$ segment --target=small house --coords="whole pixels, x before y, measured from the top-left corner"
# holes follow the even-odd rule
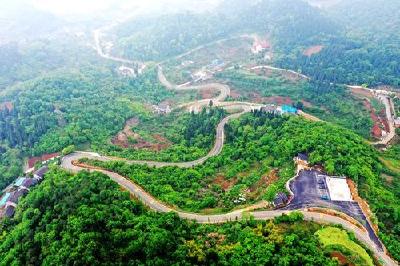
[[[21,186],[23,188],[29,189],[30,188],[34,186],[38,183],[38,180],[34,178],[26,178],[23,182]]]
[[[275,208],[279,208],[284,207],[287,203],[289,199],[288,198],[286,194],[282,192],[279,192],[276,196],[273,202]]]
[[[11,195],[10,195],[6,204],[6,207],[10,205],[12,206],[16,206],[16,205],[19,201],[19,199],[27,194],[29,192],[25,189],[21,189],[11,192]]]
[[[261,109],[261,111],[267,113],[276,114],[277,112],[277,107],[274,105],[265,105],[267,106],[263,106]]]
[[[170,104],[162,103],[157,106],[158,105],[153,105],[154,114],[155,113],[161,115],[163,115],[168,114],[172,112],[172,110],[169,105]]]
[[[191,75],[193,76],[191,76],[193,81],[195,82],[204,81],[208,79],[209,77],[206,71],[202,70],[199,71],[195,73]]]
[[[25,177],[19,177],[15,180],[14,185],[16,187],[21,187],[23,183],[26,179]]]
[[[118,69],[119,74],[124,77],[134,77],[136,76],[135,71],[134,69],[124,66],[120,66]]]
[[[12,193],[9,192],[5,193],[3,197],[0,199],[0,208],[4,207],[8,201],[11,195],[11,194]]]
[[[10,218],[14,216],[15,212],[15,207],[10,205],[6,207],[4,211],[4,216]]]
[[[34,172],[34,178],[38,180],[38,181],[42,180],[44,176],[48,171],[48,169],[49,171],[48,166],[44,166],[38,169],[38,170]]]
[[[289,105],[282,105],[280,111],[281,109],[281,114],[297,114],[298,110],[294,107]]]

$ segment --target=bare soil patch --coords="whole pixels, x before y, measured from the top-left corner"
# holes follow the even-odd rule
[[[365,89],[364,89],[357,87],[353,87],[349,89],[354,96],[361,98],[366,98],[373,99],[374,97],[371,92]]]
[[[382,135],[382,129],[386,131],[387,133],[389,130],[389,125],[387,122],[385,115],[385,111],[386,110],[382,109],[378,116],[375,110],[372,106],[369,100],[365,99],[363,102],[364,107],[370,112],[370,117],[373,122],[373,125],[371,129],[371,135],[376,138],[380,138]]]
[[[384,177],[385,182],[389,184],[393,184],[394,178],[393,176],[390,176],[386,174],[382,174],[383,179]]]
[[[369,221],[376,234],[378,233],[378,225],[371,222],[372,212],[367,202],[359,196],[357,187],[355,183],[351,179],[347,179],[347,183],[349,187],[353,198],[359,205]]]
[[[139,136],[137,144],[132,145],[133,148],[138,149],[148,149],[154,151],[160,151],[166,149],[171,146],[171,144],[167,139],[162,137],[162,136],[155,134],[151,136],[155,139],[159,139],[159,140],[163,139],[165,141],[161,143],[155,143],[149,142],[144,140]]]
[[[215,184],[220,185],[223,190],[226,191],[230,189],[232,187],[237,183],[237,179],[235,178],[229,179],[229,180],[224,178],[226,177],[222,175],[217,175],[217,176],[213,181],[212,183]]]
[[[252,102],[259,103],[273,104],[282,105],[291,105],[293,102],[290,97],[277,96],[263,97],[258,93],[254,92],[250,94],[250,98]]]
[[[312,46],[303,51],[303,55],[310,57],[311,56],[315,54],[317,54],[321,52],[324,47],[325,46],[319,45],[314,45],[316,46]]]
[[[337,251],[335,251],[331,253],[331,257],[334,258],[335,258],[339,261],[339,265],[343,265],[354,266],[354,264],[349,263],[348,259],[341,253]]]
[[[48,154],[44,154],[40,156],[32,157],[28,159],[28,168],[30,168],[34,167],[37,162],[47,161],[48,160],[56,157],[60,155],[60,153],[50,153]]]
[[[123,130],[118,133],[112,140],[112,144],[116,145],[123,148],[146,149],[156,151],[160,151],[167,148],[172,145],[169,140],[162,136],[158,134],[153,134],[152,137],[157,143],[154,143],[144,140],[140,135],[132,131],[132,127],[139,125],[139,120],[136,118],[130,118],[126,123]]]
[[[277,169],[273,169],[275,170],[271,170],[268,174],[263,175],[257,183],[256,183],[251,187],[250,188],[250,192],[254,192],[259,188],[263,186],[266,187],[277,181],[279,178]]]
[[[219,92],[214,91],[216,90],[210,89],[204,89],[200,91],[201,98],[204,99],[210,99],[218,95]]]
[[[300,101],[302,102],[304,107],[309,108],[311,108],[313,106],[310,102],[303,100]]]

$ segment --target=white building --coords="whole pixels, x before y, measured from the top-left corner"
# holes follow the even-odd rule
[[[118,69],[119,74],[125,77],[134,77],[136,76],[135,73],[134,69],[127,67],[124,66],[120,66]]]
[[[330,199],[333,201],[353,201],[350,189],[347,183],[347,181],[345,177],[334,177],[326,176],[326,182],[329,193]]]

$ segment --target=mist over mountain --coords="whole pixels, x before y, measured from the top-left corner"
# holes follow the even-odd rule
[[[62,18],[60,18],[49,12],[38,9],[28,1],[18,0],[20,1],[11,1],[6,4],[5,7],[0,9],[0,42],[4,42],[8,41],[26,39],[36,38],[43,35],[51,33],[60,29],[65,23]]]

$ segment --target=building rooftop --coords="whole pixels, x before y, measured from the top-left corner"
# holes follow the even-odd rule
[[[308,161],[308,159],[309,159],[307,154],[303,153],[298,153],[297,157],[299,157],[297,158],[304,161]]]
[[[19,200],[22,196],[26,195],[28,191],[24,189],[20,189],[18,190],[10,193],[12,194],[10,195],[7,202],[11,202],[17,204]]]
[[[292,106],[288,105],[283,105],[281,108],[283,113],[297,113],[297,109]]]
[[[20,186],[21,186],[26,179],[25,177],[19,177],[14,183],[14,185],[19,187]]]
[[[9,217],[9,218],[14,216],[15,212],[15,208],[12,206],[7,206],[7,207],[4,212],[5,217]]]
[[[328,186],[329,195],[332,201],[352,201],[352,197],[350,189],[347,183],[347,181],[345,177],[331,177],[327,176],[325,180],[326,180],[327,188]]]
[[[38,178],[43,178],[44,176],[48,171],[48,166],[44,166],[38,169],[38,170],[34,172],[34,175],[40,177]]]
[[[7,192],[7,194],[6,192],[2,198],[1,197],[0,203],[0,207],[3,207],[6,203],[11,195],[11,193]]]
[[[27,178],[23,181],[22,186],[28,188],[29,188],[36,185],[38,182],[38,180],[33,178]]]

